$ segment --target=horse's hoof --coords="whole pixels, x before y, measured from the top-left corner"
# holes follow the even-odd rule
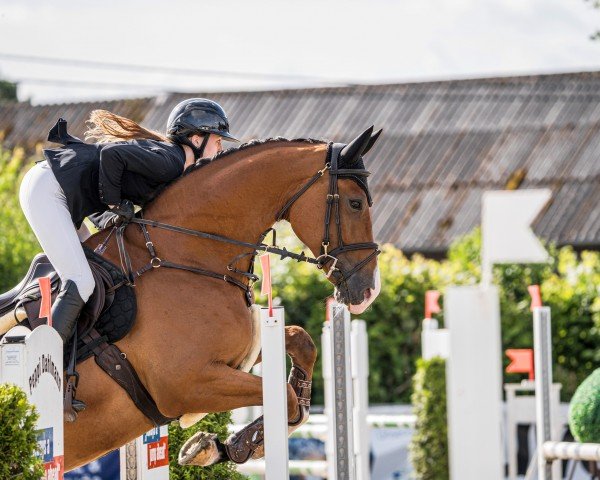
[[[207,466],[219,462],[221,455],[217,443],[217,435],[203,432],[198,432],[185,442],[180,451],[178,457],[178,463],[181,465],[186,465]]]
[[[254,451],[252,455],[252,459],[256,460],[261,459],[264,457],[264,444],[262,444]]]

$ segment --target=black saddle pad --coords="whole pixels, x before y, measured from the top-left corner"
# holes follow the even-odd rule
[[[137,305],[136,298],[133,287],[126,285],[121,285],[115,292],[115,296],[111,305],[101,313],[94,326],[100,335],[106,337],[108,343],[113,343],[123,338],[132,328],[134,324],[137,311]],[[120,269],[111,262],[105,259],[88,248],[84,246],[84,251],[86,256],[90,262],[97,263],[109,273],[113,281],[113,285],[117,285],[126,279]],[[80,339],[78,343],[77,361],[78,363],[90,357],[92,353],[90,349],[85,347],[84,343]],[[68,357],[67,353],[71,351],[72,339],[65,349],[65,363]]]

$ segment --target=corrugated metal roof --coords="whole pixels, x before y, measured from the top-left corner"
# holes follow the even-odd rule
[[[482,191],[491,189],[548,187],[553,191],[552,203],[535,223],[536,234],[561,244],[600,249],[600,72],[384,85],[375,85],[271,91],[198,94],[211,97],[223,105],[230,117],[232,132],[244,140],[276,136],[321,138],[347,142],[371,124],[384,128],[384,134],[367,158],[372,175],[370,182],[375,202],[374,229],[378,241],[394,243],[407,252],[443,253],[456,236],[469,232],[479,221]],[[69,119],[74,134],[83,135],[83,122],[92,109],[104,108],[134,119],[153,129],[163,130],[170,110],[190,94],[166,94],[156,98],[34,107],[24,104],[0,104],[0,132],[5,131],[5,144],[30,147],[44,138],[48,130],[59,116]]]

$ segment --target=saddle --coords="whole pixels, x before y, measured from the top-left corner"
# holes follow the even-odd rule
[[[21,307],[26,312],[28,326],[33,329],[47,321],[39,317],[41,298],[41,292],[37,280],[42,277],[50,277],[52,301],[53,303],[60,290],[61,280],[45,254],[39,254],[34,257],[26,275],[20,283],[11,290],[0,296],[0,319],[11,312],[15,312]],[[100,264],[93,260],[89,262],[95,283],[95,287],[92,295],[86,304],[79,317],[77,327],[77,334],[80,339],[91,331],[102,312],[110,308],[115,298],[115,285],[109,272]]]
[[[128,333],[134,325],[137,308],[136,300],[133,289],[120,269],[84,245],[84,252],[88,260],[95,282],[94,292],[82,310],[72,339],[64,347],[65,383],[64,402],[65,420],[74,422],[78,412],[86,405],[74,399],[79,378],[75,365],[93,355],[97,364],[126,391],[139,409],[156,425],[163,425],[173,420],[162,415],[127,358],[114,344]],[[47,257],[43,254],[38,254],[34,258],[23,280],[10,291],[0,295],[0,337],[11,327],[17,324],[25,325],[33,329],[47,321],[39,318],[41,294],[37,279],[43,277],[50,277],[52,301],[57,296],[61,285],[60,279]]]

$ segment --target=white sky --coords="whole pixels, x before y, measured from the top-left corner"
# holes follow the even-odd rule
[[[600,43],[588,39],[600,26],[600,13],[582,0],[304,0],[229,0],[225,2],[192,0],[63,0],[59,2],[44,0],[0,0],[0,76],[11,80],[42,79],[127,84],[132,88],[119,88],[43,85],[23,81],[19,89],[20,99],[41,103],[151,95],[163,91],[187,92],[256,89],[305,86],[317,84],[371,83],[521,74],[600,70]],[[256,78],[83,68],[18,61],[6,58],[2,54],[86,60],[126,64],[286,75],[297,75],[301,78],[260,80]]]

